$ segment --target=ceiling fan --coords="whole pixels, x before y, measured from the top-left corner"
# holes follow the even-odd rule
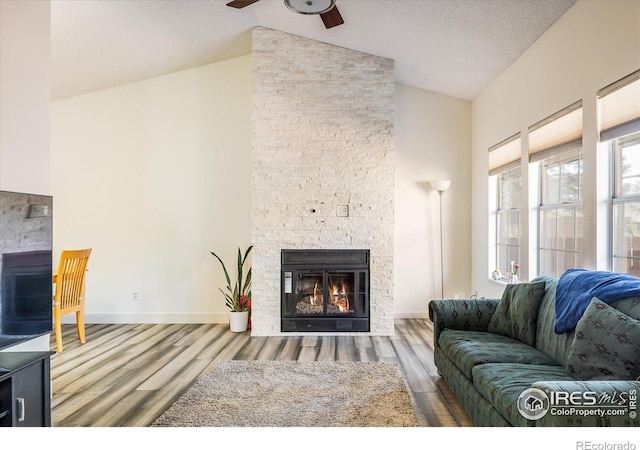
[[[335,4],[336,0],[284,0],[285,5],[291,10],[299,14],[314,15],[319,15],[327,29],[340,25],[344,23],[343,19]],[[240,9],[255,3],[260,0],[236,0],[227,3],[227,6]]]

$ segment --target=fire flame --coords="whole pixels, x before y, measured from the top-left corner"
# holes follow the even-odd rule
[[[349,306],[348,297],[347,297],[344,285],[339,286],[334,284],[332,287],[332,295],[334,304],[337,306],[340,312],[344,312],[348,311]]]
[[[340,312],[349,312],[349,300],[345,285],[341,283],[337,283],[329,286],[330,298],[330,302],[337,307]],[[308,296],[310,305],[321,305],[323,301],[323,297],[322,289],[318,287],[318,282],[316,282],[313,289],[313,294]]]
[[[315,305],[321,302],[322,300],[322,295],[318,293],[318,283],[316,282],[313,290],[313,294],[309,297],[311,305]]]

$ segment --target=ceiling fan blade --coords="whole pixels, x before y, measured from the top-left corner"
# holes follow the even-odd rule
[[[324,24],[327,29],[343,24],[344,24],[344,20],[338,10],[337,6],[334,6],[332,9],[324,13],[320,14],[322,20]]]
[[[243,8],[257,2],[258,0],[235,0],[228,3],[227,2],[227,6],[233,7],[239,9]]]

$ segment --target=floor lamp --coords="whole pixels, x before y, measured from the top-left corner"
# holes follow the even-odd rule
[[[442,196],[445,190],[449,188],[451,181],[449,180],[439,180],[435,181],[431,181],[431,185],[434,190],[438,191],[440,199],[440,212],[439,216],[440,222],[440,242],[441,276],[441,298],[445,299],[444,298],[444,279],[443,250],[443,246],[442,205]]]

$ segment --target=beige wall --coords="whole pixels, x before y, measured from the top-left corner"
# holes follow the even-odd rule
[[[46,1],[1,1],[0,6],[0,189],[5,190],[43,194],[49,194],[49,98],[50,70],[49,65],[50,43],[50,3]]]
[[[584,219],[585,267],[606,269],[606,221],[598,212],[601,186],[596,186],[596,173],[601,174],[608,169],[597,160],[596,111],[596,93],[599,89],[640,68],[640,1],[606,1],[580,0],[507,70],[503,73],[473,101],[472,112],[473,145],[472,198],[472,252],[473,258],[472,289],[478,289],[480,294],[493,297],[501,295],[503,287],[489,281],[491,255],[487,241],[489,235],[488,198],[488,162],[487,151],[489,147],[518,132],[525,136],[529,126],[579,100],[583,99],[584,115],[583,154],[585,167]],[[521,269],[523,280],[536,276],[535,257],[536,229],[523,228],[524,239],[527,243]],[[525,208],[532,216],[531,223],[535,223],[535,203],[531,200]],[[524,174],[525,185],[536,174],[532,171]],[[535,198],[535,185],[527,193]]]
[[[250,242],[250,98],[251,92],[250,55],[52,103],[52,152],[51,175],[54,200],[54,254],[65,248],[93,247],[88,276],[86,312],[88,322],[225,322],[227,310],[217,287],[225,285],[223,273],[210,251],[215,251],[232,265],[237,246],[246,247]],[[139,300],[132,300],[132,292],[138,292]]]
[[[444,296],[448,298],[469,296],[471,292],[470,279],[471,262],[469,253],[471,238],[470,188],[471,102],[402,85],[396,85],[396,172],[395,195],[395,275],[394,292],[397,317],[425,316],[429,300],[441,297],[439,205],[439,194],[430,187],[430,180],[448,179],[453,182],[442,198],[444,267]]]
[[[50,31],[50,1],[5,1],[0,2],[0,190],[50,195],[49,172],[49,87],[50,71],[49,67]],[[49,349],[49,336],[47,335],[9,348],[8,351],[43,351]]]

